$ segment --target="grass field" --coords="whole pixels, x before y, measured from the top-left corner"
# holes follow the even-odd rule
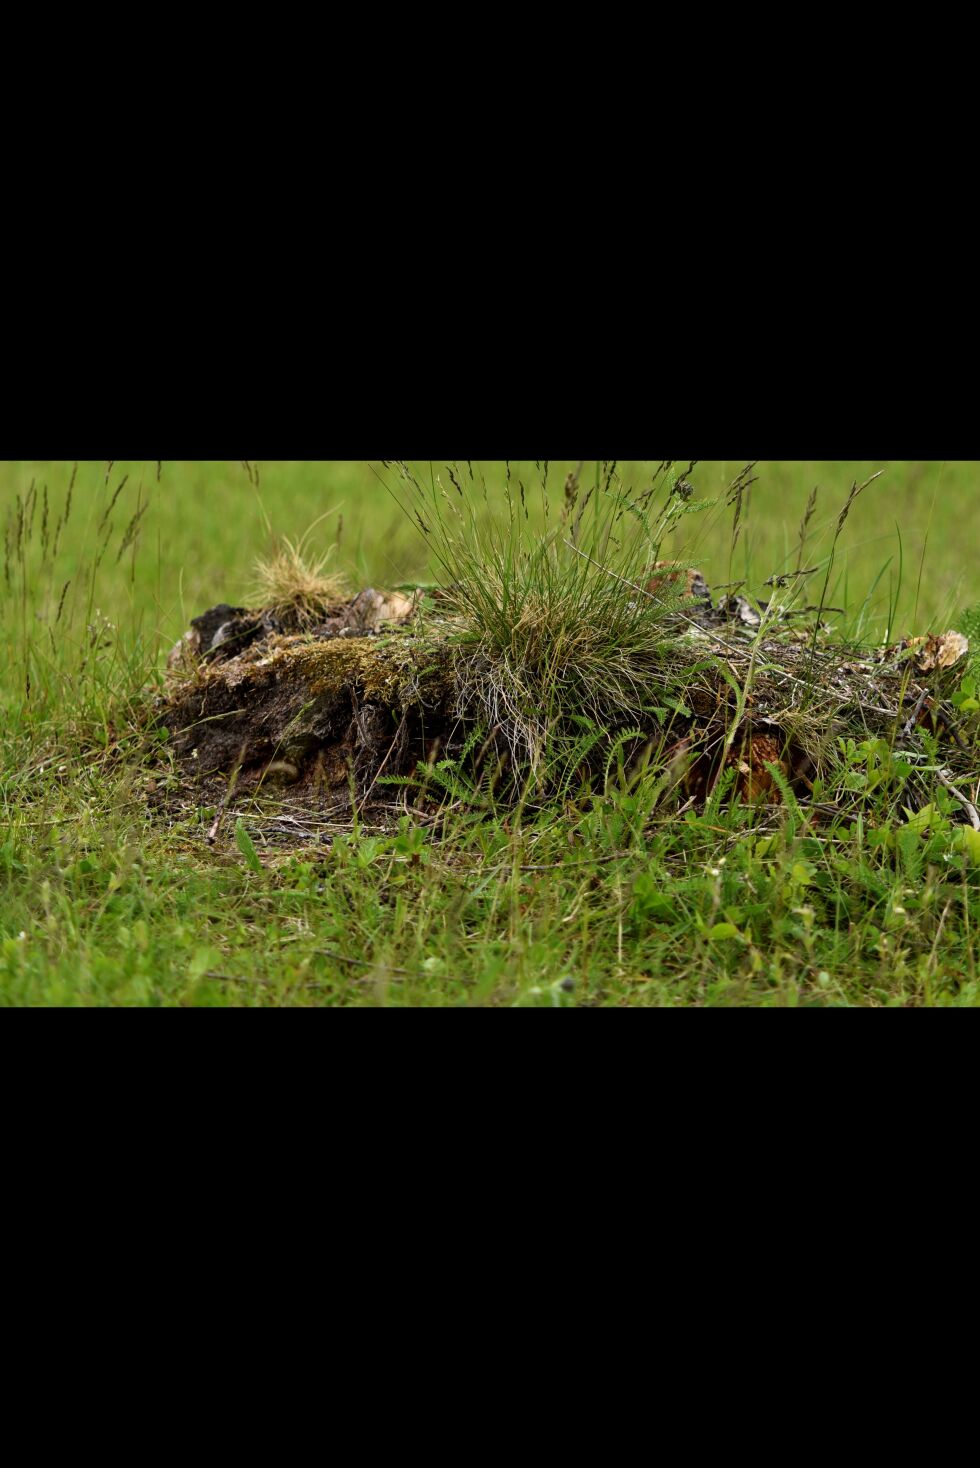
[[[147,814],[144,707],[161,682],[164,657],[194,617],[219,601],[248,604],[256,561],[275,535],[302,538],[356,587],[438,579],[429,542],[392,496],[398,478],[380,463],[147,463],[0,463],[7,546],[0,594],[7,654],[0,679],[4,732],[0,850],[0,997],[6,1004],[71,1005],[899,1005],[976,1003],[980,865],[952,794],[935,781],[927,803],[910,804],[901,760],[870,740],[839,752],[834,779],[853,797],[845,820],[819,824],[793,802],[774,809],[717,802],[678,819],[658,805],[657,770],[637,783],[611,752],[602,791],[592,800],[532,803],[496,812],[457,796],[439,835],[406,817],[385,834],[355,826],[327,850],[284,852],[229,839],[210,851],[202,838],[213,811],[168,827]],[[835,548],[824,597],[843,633],[868,644],[954,626],[980,599],[973,567],[977,463],[761,462],[743,501],[735,546],[725,492],[744,463],[698,463],[689,474],[694,502],[718,501],[678,522],[662,553],[697,565],[712,587],[743,580],[750,593],[796,565],[800,523],[816,486],[804,555],[820,586],[850,487],[884,471],[854,502]],[[507,482],[530,539],[544,530],[541,464],[474,464],[462,481],[480,524],[504,523]],[[655,462],[616,465],[618,479],[641,488],[658,468]],[[556,504],[573,463],[549,464],[546,481]],[[413,465],[420,482],[449,484],[445,463]],[[583,486],[609,470],[586,462]]]

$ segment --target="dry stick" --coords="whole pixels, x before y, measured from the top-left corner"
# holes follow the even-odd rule
[[[216,841],[225,811],[237,785],[247,746],[247,742],[243,742],[238,759],[230,777],[223,797],[220,803],[214,820],[207,834],[206,840],[209,845],[213,845]]]
[[[899,736],[901,740],[907,739],[912,733],[917,725],[919,716],[921,712],[928,696],[928,690],[924,688],[920,693],[912,714],[903,726]]]
[[[358,814],[363,812],[370,796],[401,738],[402,733],[406,726],[408,714],[406,710],[403,714],[402,719],[389,748],[370,785],[361,800],[358,809]]]
[[[648,857],[646,851],[625,851],[579,860],[549,864],[520,865],[515,869],[520,872],[536,872],[561,870],[586,866],[594,866],[627,859],[631,856]],[[510,865],[486,870],[477,867],[477,874],[491,876],[514,870]]]
[[[304,977],[292,980],[279,980],[263,975],[247,975],[235,976],[209,971],[204,976],[215,981],[246,984],[251,983],[269,985],[281,983],[298,988],[329,988],[333,986],[327,981]],[[316,954],[347,965],[368,968],[380,967],[387,975],[402,977],[426,978],[430,976],[423,971],[410,970],[346,956],[329,950],[315,950]]]
[[[660,601],[660,599],[641,587],[614,572],[580,550],[570,542],[566,540],[564,544],[591,564],[634,591],[646,596],[655,601]],[[722,648],[728,651],[742,651],[743,649],[712,633],[707,634]],[[707,631],[696,620],[675,609],[672,614],[679,617],[702,632]],[[791,682],[796,683],[807,689],[807,684],[801,680],[797,679],[783,669],[779,669],[781,675]],[[734,743],[734,739],[737,735],[738,723],[733,726],[733,732],[728,741],[729,747]],[[719,768],[719,778],[724,765],[724,761]],[[821,603],[821,614],[824,606]],[[868,486],[862,485],[862,489]],[[852,498],[857,496],[852,494]]]
[[[388,974],[406,977],[425,978],[430,976],[423,971],[415,971],[380,963],[376,960],[372,961],[357,959],[329,950],[315,950],[320,955],[348,965],[369,968],[381,967]]]
[[[939,781],[965,809],[969,817],[973,830],[980,832],[980,815],[974,805],[957,789],[946,771],[938,768],[936,774]]]
[[[333,987],[329,982],[312,979],[292,980],[277,980],[261,975],[247,975],[233,976],[211,971],[207,971],[204,977],[210,980],[238,984],[257,984],[271,986],[281,983],[285,985],[327,989]]]
[[[929,708],[934,720],[940,722],[952,739],[961,750],[969,752],[970,747],[963,738],[958,728],[940,704],[930,703]],[[899,737],[901,741],[907,740],[915,730],[920,715],[930,696],[928,687],[920,691],[913,713],[902,727]],[[870,708],[874,706],[864,705]]]
[[[575,553],[603,572],[635,592],[663,605],[662,599],[633,582],[619,575],[579,549],[569,541],[565,539],[564,544]],[[719,646],[727,651],[744,651],[744,645],[734,644],[703,627],[699,622],[676,609],[671,609],[671,615],[676,616],[705,633],[712,640],[717,642]]]
[[[732,643],[706,627],[695,619],[688,616],[675,607],[670,612],[670,616],[678,618],[696,629],[727,652],[744,653],[746,649],[746,643]],[[595,560],[566,540],[564,544],[595,567],[630,589],[662,605],[662,599],[633,582],[619,575]],[[804,688],[810,688],[809,684],[795,677],[780,667],[778,671],[786,680]],[[887,714],[891,717],[891,710],[875,710]],[[832,610],[825,607],[823,610]]]
[[[970,747],[963,738],[959,730],[940,704],[934,704],[931,709],[934,718],[941,722],[948,733],[961,750],[969,753]]]
[[[515,871],[532,873],[592,867],[632,858],[647,860],[649,854],[641,848],[636,848],[602,855],[562,862],[543,864],[525,864],[514,867],[510,863],[493,867],[485,867],[479,864],[468,866],[455,866],[451,864],[433,868],[439,877],[469,880],[475,877],[494,877]],[[390,856],[391,865],[410,865],[414,859],[409,856]]]
[[[648,597],[657,602],[662,601],[652,593],[603,566],[585,553],[579,550],[569,542],[565,541],[566,546],[574,551],[585,559],[591,564],[633,590]],[[727,651],[739,651],[744,650],[720,637],[710,633],[708,635]],[[671,614],[679,617],[701,631],[705,631],[701,624],[679,611],[674,610]],[[750,661],[754,662],[754,643]],[[792,681],[796,681],[791,675],[785,674]]]

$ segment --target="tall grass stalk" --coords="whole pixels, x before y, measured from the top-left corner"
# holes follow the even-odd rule
[[[19,675],[3,684],[3,711],[8,739],[55,737],[57,729],[87,730],[87,736],[104,746],[136,710],[137,701],[153,676],[157,652],[157,637],[145,635],[142,616],[134,614],[122,630],[101,612],[101,605],[118,601],[119,565],[127,551],[133,556],[129,579],[131,589],[135,583],[137,550],[148,503],[140,484],[135,506],[117,536],[112,515],[125,500],[129,475],[124,475],[101,507],[93,500],[86,531],[79,535],[75,526],[78,465],[73,465],[62,505],[52,526],[52,498],[46,483],[39,492],[35,482],[8,507],[4,533],[4,573],[0,585],[0,610],[9,656]],[[100,597],[99,587],[110,590],[103,576],[113,581],[112,597]],[[113,466],[110,461],[106,471],[106,486]],[[75,533],[65,538],[70,525]]]
[[[581,738],[576,716],[613,733],[658,706],[666,644],[665,619],[683,601],[684,566],[677,566],[678,576],[663,575],[657,595],[643,592],[664,540],[684,516],[707,506],[693,503],[687,477],[661,464],[650,485],[636,492],[619,479],[615,461],[597,461],[585,490],[581,465],[567,476],[560,503],[550,503],[547,469],[539,473],[540,515],[530,522],[528,489],[507,464],[500,499],[479,498],[463,488],[465,478],[456,465],[446,465],[444,477],[431,471],[426,485],[405,461],[389,461],[384,468],[399,481],[388,488],[423,533],[441,582],[441,605],[458,627],[460,711],[476,718],[503,740],[515,762],[539,779]]]
[[[855,479],[837,519],[818,606],[814,620],[812,637],[810,647],[810,660],[808,677],[812,678],[817,642],[820,632],[821,621],[824,610],[828,604],[828,594],[839,541],[854,504],[858,497],[874,482],[881,477],[883,471],[879,470],[859,485]]]

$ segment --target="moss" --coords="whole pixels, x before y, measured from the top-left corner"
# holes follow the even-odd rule
[[[312,694],[316,696],[336,694],[345,688],[357,686],[363,678],[365,666],[370,663],[376,640],[368,638],[353,638],[311,642],[303,642],[277,650],[271,663],[281,674],[286,664],[304,680]]]
[[[281,676],[287,666],[303,680],[314,697],[331,696],[348,689],[357,692],[367,701],[400,708],[420,703],[442,702],[451,694],[453,686],[453,661],[449,649],[435,640],[401,637],[381,638],[373,637],[297,643],[278,649],[268,664]]]

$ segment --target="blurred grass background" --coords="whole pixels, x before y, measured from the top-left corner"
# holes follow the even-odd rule
[[[86,462],[77,464],[71,516],[54,563],[38,564],[37,574],[49,578],[48,619],[66,581],[83,574],[110,524],[115,524],[113,548],[141,506],[137,555],[131,547],[117,563],[114,549],[101,567],[96,592],[99,609],[122,629],[134,615],[162,646],[172,644],[194,616],[217,602],[247,602],[255,559],[270,548],[270,532],[297,540],[320,518],[308,544],[317,553],[333,546],[331,567],[346,571],[356,585],[390,585],[431,576],[424,539],[380,481],[398,487],[397,478],[377,461],[273,461],[245,466],[241,461]],[[664,553],[696,562],[712,586],[740,579],[760,593],[766,577],[795,563],[798,528],[811,490],[819,489],[805,560],[813,566],[828,552],[837,518],[852,483],[884,471],[855,503],[839,546],[828,600],[853,616],[874,586],[861,627],[863,637],[881,636],[894,607],[893,636],[948,626],[962,609],[979,601],[973,561],[980,463],[969,461],[760,461],[743,513],[740,540],[731,559],[731,512],[725,508],[724,491],[745,461],[703,461],[690,474],[697,500],[720,497],[715,509],[685,519],[681,535]],[[65,461],[1,462],[0,495],[6,515],[35,483],[39,519],[46,486],[52,527],[63,501],[74,467]],[[541,469],[526,461],[511,461],[513,482],[524,481],[531,518],[541,514]],[[505,464],[483,461],[472,466],[486,480],[489,505],[502,511]],[[619,477],[636,488],[650,482],[658,461],[628,461],[618,465]],[[559,504],[571,462],[551,462],[547,475],[552,504]],[[449,485],[444,461],[412,462],[421,480],[437,474]],[[587,485],[595,475],[595,461],[585,461],[581,476]]]

